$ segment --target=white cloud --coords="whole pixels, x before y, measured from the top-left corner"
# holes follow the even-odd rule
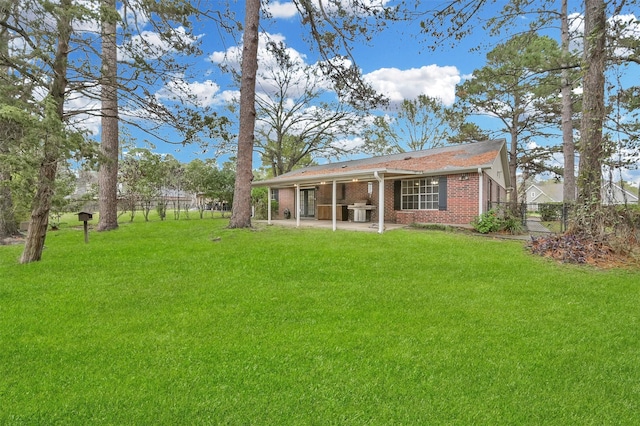
[[[220,93],[218,97],[219,103],[226,104],[235,103],[239,102],[240,95],[240,91],[238,90],[225,90]]]
[[[101,123],[101,119],[96,112],[100,111],[101,105],[100,101],[98,99],[98,90],[94,90],[93,98],[81,95],[77,95],[69,96],[65,101],[65,110],[70,111],[87,111],[87,113],[78,114],[73,116],[69,123],[75,128],[87,131],[94,135],[99,134]]]
[[[149,16],[144,12],[144,8],[140,6],[140,0],[131,0],[126,3],[126,8],[124,5],[119,8],[118,11],[122,19],[128,26],[138,28],[144,28],[150,20]]]
[[[430,65],[422,67],[403,70],[396,68],[383,68],[364,75],[365,79],[378,91],[390,99],[391,103],[399,103],[406,99],[414,99],[421,94],[440,99],[446,105],[452,105],[455,100],[455,86],[462,80],[459,71],[455,66],[447,66]]]
[[[584,43],[583,37],[584,31],[584,16],[578,13],[573,13],[568,16],[569,31],[570,37],[569,50],[572,52],[582,52]]]
[[[286,19],[291,18],[297,15],[298,13],[297,9],[294,3],[289,2],[272,1],[274,2],[269,2],[266,6],[266,10],[272,17],[277,18],[282,18]]]
[[[176,78],[167,84],[156,93],[156,97],[160,100],[180,101],[190,103],[196,106],[209,107],[207,106],[218,105],[224,103],[219,94],[220,86],[216,83],[210,80],[206,80],[202,82],[189,82]],[[188,100],[184,99],[183,94],[190,94],[193,98]]]
[[[439,99],[446,105],[452,105],[455,100],[455,87],[462,79],[459,70],[453,66],[439,66],[434,64],[421,67],[403,70],[396,68],[382,68],[367,74],[364,77],[372,86],[376,90],[390,99],[391,103],[399,103],[406,99],[413,99],[422,94]],[[277,67],[276,61],[267,49],[267,43],[271,41],[276,43],[285,42],[285,37],[280,34],[261,33],[259,37],[258,57],[260,74],[257,81],[257,91],[268,93],[273,87],[265,76],[269,74],[267,70]],[[233,46],[224,51],[213,52],[208,58],[212,62],[240,72],[242,46]],[[301,65],[300,76],[293,80],[299,81],[302,89],[310,76],[303,72],[303,67],[307,65],[305,55],[291,48],[286,48],[287,53],[293,62]],[[290,87],[290,96],[296,96],[295,88]],[[318,84],[327,89],[317,74]],[[307,68],[306,73],[310,72]]]
[[[88,13],[82,14],[83,18],[75,18],[72,24],[75,32],[100,33],[100,22],[95,18],[98,14],[100,3],[89,0],[80,0],[77,5],[87,9]],[[90,17],[87,19],[88,15]]]
[[[640,39],[640,24],[634,14],[623,14],[609,17],[607,22],[610,36],[614,40],[619,37],[636,39]],[[570,50],[575,53],[579,53],[583,51],[584,43],[584,15],[577,13],[569,14]],[[619,48],[616,49],[619,56],[623,56],[629,52]]]
[[[620,15],[609,18],[608,23],[612,33],[610,37],[614,40],[613,43],[617,45],[619,38],[635,40],[640,40],[640,24],[634,14],[630,15]],[[633,49],[619,46],[615,48],[615,55],[621,58],[625,58],[634,54]]]
[[[344,138],[336,140],[333,145],[340,149],[348,151],[356,151],[365,144],[365,140],[361,137],[355,137],[351,138]]]
[[[285,42],[286,38],[281,34],[272,34],[263,32],[259,34],[258,59],[260,68],[270,67],[274,65],[276,61],[268,51],[268,43],[272,42],[277,44]],[[209,60],[214,63],[229,67],[235,70],[239,71],[241,67],[242,45],[229,47],[226,51],[218,51],[213,53],[209,56]],[[304,63],[307,56],[291,48],[286,48],[286,52],[294,62]]]
[[[337,13],[339,3],[341,12],[345,11],[355,16],[361,16],[372,15],[372,11],[379,11],[386,7],[390,0],[361,0],[357,1],[349,0],[334,0],[336,1],[325,2],[321,5],[325,12],[332,13]],[[311,0],[311,3],[316,10],[320,10],[320,0]]]
[[[162,37],[157,32],[149,31],[144,31],[139,34],[134,36],[122,45],[118,47],[118,59],[122,61],[128,61],[132,60],[130,53],[134,52],[143,57],[148,59],[159,58],[165,54],[176,52],[171,43],[190,45],[196,42],[199,37],[188,34],[184,27],[180,26],[172,30],[170,40]]]
[[[284,43],[286,39],[283,35],[279,34],[260,33],[259,38],[258,55],[259,71],[256,83],[256,91],[264,93],[270,93],[275,90],[279,90],[273,82],[271,70],[277,70],[279,66],[275,58],[268,50],[268,43]],[[240,72],[241,64],[242,45],[230,47],[225,51],[220,51],[212,53],[209,57],[210,61],[221,66],[228,67],[236,72]],[[307,56],[292,48],[286,47],[286,53],[292,62],[297,65],[296,76],[291,80],[299,82],[300,87],[303,91],[305,82],[310,78],[317,78],[317,76],[310,76],[305,73],[306,61]],[[295,87],[291,86],[288,94],[292,96],[297,96]]]

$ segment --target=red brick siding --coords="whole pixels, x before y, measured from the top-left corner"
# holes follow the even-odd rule
[[[282,188],[278,190],[278,210],[277,214],[272,214],[272,219],[285,219],[284,212],[287,208],[291,213],[291,218],[295,218],[295,188]]]
[[[417,223],[463,224],[469,224],[478,214],[478,173],[468,173],[468,179],[462,179],[462,175],[451,175],[447,176],[447,208],[445,211],[435,210],[410,210],[392,211],[385,213],[391,220],[391,214],[395,215],[395,222],[404,224]],[[391,193],[393,193],[393,182],[390,182],[391,188]],[[393,209],[393,198],[391,201],[391,209]]]

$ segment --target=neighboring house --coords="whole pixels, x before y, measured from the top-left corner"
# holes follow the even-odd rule
[[[275,218],[284,219],[289,215],[297,220],[303,219],[332,220],[334,231],[339,221],[351,220],[357,222],[372,221],[378,223],[378,232],[383,233],[385,222],[406,224],[417,223],[433,223],[467,225],[477,216],[486,211],[488,204],[507,200],[506,188],[510,187],[505,139],[500,139],[474,143],[460,144],[438,148],[308,167],[296,170],[271,179],[253,182],[252,186],[267,186],[270,192],[270,199],[276,199],[279,204],[279,210]],[[269,222],[272,219],[269,207]]]
[[[602,200],[603,204],[607,205],[620,204],[638,204],[638,196],[637,189],[635,194],[610,181],[606,181],[603,183],[602,194],[601,192]]]
[[[98,171],[79,170],[76,182],[76,187],[72,198],[77,199],[85,198],[89,196],[94,198],[97,196],[98,180]]]
[[[554,203],[563,201],[563,183],[543,183],[535,184],[535,183],[526,188],[525,199],[525,203],[529,205],[529,210],[537,210],[537,204],[546,203]]]
[[[196,195],[187,191],[181,190],[162,188],[158,198],[158,202],[161,200],[168,203],[169,207],[175,208],[179,207],[188,209],[195,201]]]
[[[563,202],[564,198],[563,193],[563,183],[541,183],[539,184],[533,184],[528,187],[526,191],[525,201],[528,205],[528,210],[537,210],[537,204],[544,203],[548,203]],[[638,203],[638,196],[614,183],[606,180],[603,184],[601,194],[603,205],[626,204],[634,204]]]
[[[74,191],[72,194],[66,197],[70,203],[67,209],[90,212],[94,212],[98,210],[98,171],[93,171],[81,170],[77,173]]]

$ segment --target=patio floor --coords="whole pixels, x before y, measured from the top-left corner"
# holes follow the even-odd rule
[[[527,229],[524,233],[519,235],[503,234],[475,234],[479,236],[507,239],[530,240],[532,235],[541,235],[550,233],[552,232],[545,228],[540,224],[527,222]],[[338,221],[336,226],[338,231],[378,232],[378,222],[367,222],[363,223],[348,221]],[[300,219],[300,228],[313,228],[333,230],[332,220]],[[271,220],[272,226],[296,227],[297,223],[295,219],[287,220]],[[404,228],[408,228],[408,225],[389,223],[384,223],[384,232]],[[447,225],[464,229],[472,229],[471,225]],[[267,226],[267,220],[253,220],[253,223],[259,224]]]
[[[364,222],[338,221],[336,225],[336,230],[340,231],[342,230],[368,232],[378,232],[378,222]],[[302,219],[300,221],[300,227],[326,229],[333,230],[333,222],[329,220]],[[275,226],[296,227],[297,223],[296,219],[290,219],[288,220],[272,220],[271,223]],[[384,230],[385,232],[406,227],[406,225],[390,223],[384,223]],[[253,222],[267,225],[267,220],[254,220]]]

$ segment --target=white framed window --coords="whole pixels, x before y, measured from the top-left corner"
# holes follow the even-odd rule
[[[429,178],[403,180],[401,186],[401,210],[438,210],[439,206],[439,180],[436,176]]]

